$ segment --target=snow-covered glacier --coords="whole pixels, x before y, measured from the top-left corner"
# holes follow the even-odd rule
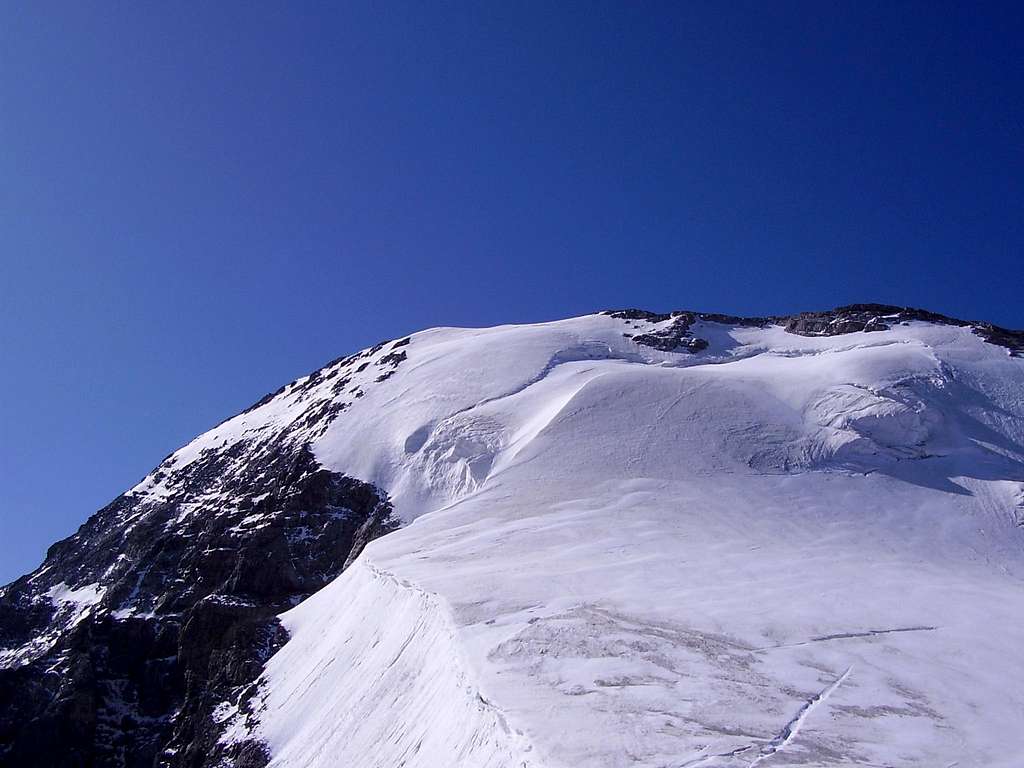
[[[314,446],[319,460],[391,489],[397,510],[415,522],[371,544],[348,572],[283,618],[292,638],[266,668],[256,727],[280,766],[490,766],[1017,765],[1024,751],[1024,555],[1020,505],[1024,482],[1024,362],[962,328],[913,322],[884,331],[809,338],[767,328],[698,324],[691,332],[711,342],[701,355],[656,352],[630,342],[619,319],[598,315],[554,323],[473,331],[441,329],[412,336],[406,366],[334,424]]]
[[[425,331],[334,363],[293,383],[174,454],[126,496],[139,500],[174,498],[176,473],[215,453],[243,462],[254,444],[282,436],[310,450],[318,466],[384,489],[402,526],[369,542],[336,579],[279,617],[286,634],[242,700],[228,698],[215,709],[219,745],[261,744],[261,760],[276,768],[620,768],[835,766],[1019,766],[1024,752],[1024,361],[1018,347],[968,325],[880,311],[881,320],[851,328],[691,314],[685,319],[635,311],[598,314],[543,324]],[[257,509],[236,525],[241,532],[272,524]],[[182,506],[181,516],[203,514],[201,507]]]

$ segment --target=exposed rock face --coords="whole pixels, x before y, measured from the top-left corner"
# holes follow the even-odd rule
[[[633,336],[634,342],[662,351],[672,352],[683,351],[695,353],[707,348],[708,344],[706,340],[692,336],[689,331],[695,317],[687,313],[676,315],[670,324],[662,329],[648,333]]]
[[[832,310],[766,317],[742,317],[722,314],[685,311],[658,313],[637,309],[606,311],[610,316],[648,324],[660,325],[672,321],[666,327],[631,336],[636,343],[664,351],[681,351],[698,352],[708,347],[706,340],[695,337],[690,333],[691,326],[697,321],[712,322],[743,327],[763,327],[770,324],[781,325],[790,333],[806,336],[831,336],[857,332],[886,331],[895,324],[916,321],[970,328],[987,342],[1008,348],[1014,356],[1024,354],[1024,331],[1007,329],[983,321],[966,321],[921,309],[873,303],[865,303],[842,306]]]
[[[665,352],[686,352],[695,353],[707,348],[708,344],[706,340],[695,337],[690,333],[690,328],[697,319],[704,319],[699,313],[685,312],[674,312],[667,314],[660,314],[637,309],[627,309],[606,313],[613,317],[664,326],[644,333],[632,335],[632,341]]]
[[[274,617],[333,580],[367,542],[395,527],[390,503],[378,488],[321,468],[304,445],[291,442],[292,430],[258,445],[244,440],[223,451],[208,451],[179,471],[167,468],[164,480],[172,490],[166,497],[125,494],[94,515],[71,537],[52,546],[40,569],[6,587],[0,594],[0,642],[6,650],[0,658],[0,763],[6,766],[209,766],[221,762],[219,712],[246,704],[263,663],[287,638]],[[266,754],[260,744],[244,743],[231,747],[234,766],[263,765]]]
[[[792,316],[777,318],[788,332],[808,336],[830,336],[862,331],[867,332],[888,330],[892,324],[914,320],[919,320],[943,324],[968,325],[970,324],[923,310],[878,304],[853,304],[822,312],[807,312]]]
[[[802,313],[794,316],[777,318],[789,332],[805,336],[834,335],[863,331],[867,332],[888,330],[892,325],[914,321],[923,321],[937,324],[971,328],[973,332],[990,343],[1006,347],[1015,355],[1024,353],[1024,331],[1009,330],[986,322],[962,320],[917,308],[878,304],[854,304],[837,308],[831,311]]]
[[[785,327],[788,332],[806,336],[829,336],[857,332],[883,331],[890,329],[883,318],[887,317],[874,311],[844,310],[836,310],[831,312],[813,313],[804,313],[787,319]]]
[[[1010,330],[985,322],[976,322],[971,324],[974,332],[986,341],[990,343],[1008,348],[1014,356],[1024,356],[1024,330]]]

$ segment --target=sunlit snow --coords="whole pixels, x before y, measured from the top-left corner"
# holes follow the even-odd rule
[[[808,338],[769,328],[698,324],[692,332],[711,343],[701,354],[656,352],[623,336],[651,324],[595,315],[561,322],[480,330],[438,329],[413,335],[404,364],[351,405],[312,446],[322,464],[382,486],[410,525],[373,543],[342,577],[282,617],[293,638],[266,667],[255,719],[225,711],[229,739],[258,735],[282,768],[492,766],[603,768],[626,766],[1017,766],[1024,750],[1024,544],[1024,361],[958,327],[914,323],[879,332]],[[266,405],[223,425],[180,454],[185,462],[207,446],[297,416],[287,391]],[[135,492],[162,492],[150,479]]]

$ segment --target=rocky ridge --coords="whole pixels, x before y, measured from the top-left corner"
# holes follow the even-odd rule
[[[403,340],[340,359],[262,399],[242,415],[283,397],[300,404],[293,418],[273,427],[262,424],[232,440],[213,441],[193,456],[170,455],[143,482],[93,515],[74,535],[51,546],[41,567],[0,590],[0,764],[7,766],[213,766],[227,759],[237,766],[257,766],[266,761],[259,744],[233,745],[229,756],[218,742],[223,712],[245,706],[261,666],[285,638],[274,617],[332,581],[369,541],[397,526],[387,494],[372,485],[320,467],[307,447],[367,387],[390,376],[405,357]]]
[[[896,324],[918,321],[969,328],[987,342],[1005,347],[1014,355],[1024,355],[1024,331],[1007,329],[984,321],[966,321],[922,309],[873,303],[843,305],[832,310],[765,317],[749,317],[679,310],[666,313],[657,313],[639,309],[607,310],[608,315],[630,321],[638,321],[663,326],[657,329],[629,336],[637,343],[663,351],[698,352],[708,347],[707,341],[691,334],[691,327],[698,321],[745,327],[765,327],[769,325],[782,325],[788,333],[805,336],[832,336],[858,332],[886,331]]]

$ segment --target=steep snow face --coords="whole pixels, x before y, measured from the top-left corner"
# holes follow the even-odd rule
[[[493,471],[499,455],[507,459],[539,430],[545,405],[535,402],[539,393],[547,397],[550,387],[537,389],[535,385],[565,379],[555,375],[565,365],[594,362],[682,365],[688,356],[640,346],[623,335],[627,331],[667,329],[673,322],[628,321],[601,315],[545,324],[484,329],[434,329],[383,344],[337,361],[290,384],[247,411],[219,425],[171,455],[128,494],[135,499],[175,499],[183,479],[198,461],[216,455],[218,482],[225,485],[250,466],[262,445],[310,445],[325,468],[347,466],[346,473],[388,490],[406,521],[476,490]],[[191,507],[201,509],[203,498]]]
[[[399,514],[415,523],[370,545],[344,576],[282,618],[293,638],[266,667],[254,717],[237,716],[226,739],[256,735],[268,742],[274,766],[604,766],[1017,765],[1022,750],[1024,607],[1024,362],[961,327],[914,322],[876,331],[804,338],[775,325],[756,327],[697,321],[687,331],[708,344],[673,353],[635,343],[634,336],[675,333],[672,319],[597,315],[549,324],[476,330],[439,329],[411,336],[392,375],[367,385],[311,443],[321,464],[388,488]],[[287,390],[278,399],[215,430],[212,442],[281,424],[300,408]],[[326,380],[305,393],[313,403],[332,385]],[[385,346],[367,358],[372,366],[396,351]]]
[[[133,632],[136,624],[178,630],[196,610],[181,595],[259,596],[282,585],[246,556],[247,579],[223,572],[210,535],[229,544],[223,551],[272,549],[280,573],[300,572],[294,595],[252,605],[269,616],[329,579],[348,561],[322,533],[347,519],[328,492],[306,487],[327,471],[385,488],[408,527],[374,544],[334,583],[282,618],[293,639],[267,664],[259,696],[250,704],[241,671],[220,687],[212,731],[198,709],[193,718],[208,739],[224,728],[223,755],[244,754],[257,738],[267,743],[274,765],[538,766],[868,764],[897,765],[1011,765],[1023,744],[1014,726],[1024,708],[1022,564],[1024,495],[1024,361],[985,339],[1020,349],[1020,334],[868,306],[846,312],[766,321],[701,315],[603,314],[538,325],[426,331],[351,355],[295,382],[183,447],[56,551],[55,560],[2,595],[18,618],[0,650],[0,670],[56,680],[71,662],[67,647],[88,658],[92,625]],[[176,721],[178,736],[164,756],[203,755],[208,746]],[[359,528],[340,537],[355,553],[371,534]],[[179,561],[208,576],[176,579]],[[154,750],[172,724],[168,719],[152,738]]]
[[[510,728],[503,714],[481,695],[461,646],[447,605],[436,596],[362,562],[318,594],[287,615],[286,626],[296,638],[271,660],[267,672],[279,683],[265,702],[263,737],[276,746],[275,761],[283,765],[353,765],[386,768],[401,764],[468,765],[495,768],[528,765],[530,745]],[[243,716],[237,716],[223,739],[245,739],[249,734]]]

